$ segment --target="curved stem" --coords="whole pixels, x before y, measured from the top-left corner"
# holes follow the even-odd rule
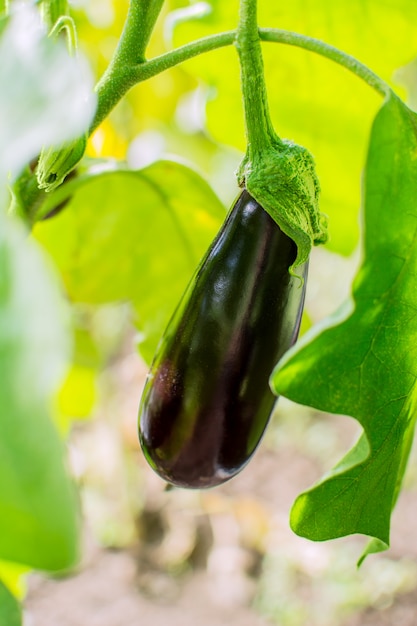
[[[105,94],[105,86],[99,83],[97,87],[98,99],[98,107],[90,131],[90,135],[107,116],[111,110],[127,92],[131,88],[137,84],[151,78],[156,75],[194,57],[209,51],[233,44],[236,36],[236,31],[227,31],[220,34],[206,37],[185,45],[147,61],[128,68],[118,74],[107,75],[107,81],[113,80],[113,90]]]
[[[299,47],[314,52],[331,60],[347,69],[363,80],[380,94],[385,97],[392,91],[389,85],[375,73],[359,61],[350,55],[320,40],[293,32],[278,29],[268,28],[264,28],[259,31],[261,40],[267,42],[281,43]]]
[[[131,0],[123,30],[117,48],[109,65],[96,87],[98,98],[98,106],[95,118],[90,129],[90,134],[106,116],[123,96],[133,85],[131,75],[135,68],[146,63],[145,54],[148,43],[157,19],[162,8],[164,0]]]
[[[121,66],[126,65],[131,65],[145,62],[145,52],[151,35],[157,19],[162,8],[164,0],[130,0],[128,12],[123,30],[112,64]]]
[[[98,97],[98,108],[90,132],[91,134],[125,94],[133,86],[200,54],[236,43],[237,31],[228,31],[200,39],[185,45],[147,61],[138,63],[133,61],[125,67],[120,65],[121,54],[117,63],[113,60],[97,87]],[[260,41],[279,43],[300,47],[318,54],[331,60],[346,68],[364,81],[381,95],[386,98],[392,91],[389,85],[368,68],[353,57],[319,40],[292,32],[276,29],[258,29]],[[158,12],[157,8],[162,6],[164,0],[148,0],[148,6],[153,8],[148,23],[147,38],[151,32],[150,24],[156,20]],[[8,6],[7,0],[0,0],[0,9]],[[42,193],[34,181],[37,195]],[[143,50],[147,47],[144,39],[141,44]],[[134,35],[133,29],[129,37]],[[36,198],[31,203],[35,203]]]
[[[236,46],[239,56],[241,71],[241,81],[244,104],[245,122],[249,153],[253,156],[260,153],[266,146],[279,141],[274,129],[270,118],[264,74],[264,70],[257,18],[257,0],[241,0],[239,23],[237,31]]]
[[[198,55],[223,47],[234,44],[236,40],[237,31],[227,31],[222,33],[205,37],[163,54],[148,61],[121,69],[119,68],[116,73],[109,68],[97,86],[98,100],[98,108],[89,133],[93,132],[130,88],[160,73],[176,66]],[[391,91],[390,86],[382,79],[355,58],[320,40],[288,31],[276,29],[259,29],[260,40],[264,42],[280,43],[299,47],[313,52],[329,59],[346,68],[364,81],[385,98]]]
[[[236,31],[226,31],[219,34],[205,37],[188,44],[182,46],[169,52],[154,58],[139,66],[132,71],[132,79],[136,82],[140,82],[154,76],[183,62],[201,54],[223,47],[233,44],[236,37]]]

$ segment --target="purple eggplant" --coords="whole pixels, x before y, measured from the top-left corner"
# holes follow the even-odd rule
[[[295,341],[299,331],[304,300],[307,264],[303,265],[299,273],[303,280],[288,273],[296,257],[296,245],[280,228],[264,209],[244,190],[237,199],[191,280],[160,342],[146,382],[139,410],[139,437],[144,454],[150,465],[165,480],[180,487],[203,488],[215,486],[233,477],[248,463],[260,441],[270,418],[276,399],[269,388],[269,377],[276,363]]]

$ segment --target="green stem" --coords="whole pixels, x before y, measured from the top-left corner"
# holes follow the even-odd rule
[[[104,77],[97,86],[98,100],[98,107],[90,131],[92,133],[106,117],[123,96],[135,85],[178,65],[187,60],[209,51],[233,44],[236,35],[236,31],[229,31],[217,35],[209,36],[185,45],[140,64],[126,68],[123,72],[112,76],[107,71],[106,85],[99,86],[104,81]]]
[[[320,40],[293,32],[277,29],[268,28],[259,30],[261,41],[287,44],[305,49],[325,57],[346,68],[364,81],[381,95],[385,98],[391,91],[390,86],[382,79],[363,64],[350,55]]]
[[[132,85],[131,76],[136,67],[146,63],[145,54],[148,43],[157,19],[162,8],[164,0],[131,0],[122,34],[114,55],[106,71],[97,85],[96,89],[98,97],[98,108],[90,132],[92,132],[129,89]]]
[[[163,5],[164,0],[131,0],[129,6],[128,12],[124,27],[113,61],[117,65],[131,65],[144,62],[146,49],[155,24]]]
[[[97,87],[98,97],[98,108],[90,132],[94,131],[124,95],[134,86],[182,63],[196,56],[219,48],[234,44],[236,40],[236,30],[222,33],[206,37],[184,45],[145,62],[124,68],[120,68],[115,72],[108,69]],[[368,68],[353,57],[317,39],[287,31],[275,29],[259,29],[260,40],[266,42],[280,43],[302,48],[323,56],[344,67],[363,80],[385,98],[391,91],[390,86]]]
[[[130,64],[127,68],[120,67],[113,61],[98,86],[99,103],[94,122],[90,130],[91,133],[106,117],[126,92],[135,85],[203,53],[236,43],[236,31],[229,31],[203,38],[182,46],[148,61]],[[300,47],[321,55],[341,65],[363,80],[381,95],[387,97],[391,92],[390,86],[359,61],[347,54],[317,39],[287,31],[275,29],[258,29],[260,41],[279,43]],[[163,0],[156,0],[152,5],[153,9],[152,18],[155,22],[157,16],[156,7],[162,5]],[[152,20],[148,19],[148,38],[151,31],[150,24]],[[266,121],[267,129],[270,125]],[[38,194],[43,193],[38,189]]]
[[[270,118],[264,74],[264,70],[257,18],[257,0],[241,0],[240,7],[239,23],[237,31],[236,44],[240,62],[241,72],[241,81],[244,104],[245,122],[249,153],[253,156],[262,152],[267,146],[281,142],[275,132]]]
[[[236,31],[227,31],[222,33],[205,37],[161,55],[138,66],[132,70],[131,81],[134,84],[144,81],[158,74],[198,55],[233,44],[236,37]]]

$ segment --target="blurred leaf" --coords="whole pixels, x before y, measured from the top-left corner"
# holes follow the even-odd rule
[[[35,225],[34,234],[52,256],[61,272],[70,298],[75,302],[96,304],[124,300],[133,302],[137,316],[137,324],[143,334],[142,353],[148,360],[152,355],[156,344],[188,281],[225,215],[223,206],[205,181],[194,171],[174,161],[161,161],[141,170],[135,171],[120,169],[96,171],[72,182],[51,198],[51,206],[62,201],[62,194],[71,195],[69,205],[59,216]]]
[[[89,416],[94,406],[96,399],[96,371],[92,368],[73,365],[70,369],[62,386],[58,394],[58,411],[61,416],[60,422],[66,432],[71,419],[81,419]]]
[[[67,567],[75,561],[77,527],[75,497],[62,460],[63,449],[50,420],[50,397],[62,377],[69,350],[63,304],[53,276],[34,243],[28,242],[26,236],[15,223],[3,216],[0,229],[0,557],[7,560],[19,562],[41,569],[57,570]]]
[[[283,45],[263,44],[267,84],[272,117],[278,133],[306,146],[315,157],[322,188],[321,210],[330,216],[330,249],[349,255],[357,243],[359,230],[357,214],[360,203],[360,177],[365,159],[368,131],[379,103],[378,96],[347,71],[312,53]],[[412,60],[417,54],[417,5],[406,0],[389,0],[382,4],[376,0],[357,0],[331,3],[326,0],[307,2],[300,0],[283,4],[264,0],[258,4],[260,26],[287,29],[324,40],[355,56],[390,82],[397,67]],[[243,151],[245,146],[242,105],[237,54],[233,49],[224,49],[200,57],[184,65],[184,69],[213,86],[213,96],[207,106],[208,128],[216,140],[234,145]],[[212,13],[204,18],[179,25],[176,30],[176,45],[208,34],[237,27],[238,0],[211,0]],[[173,2],[174,7],[184,3]]]
[[[77,309],[75,309],[75,314],[73,317],[73,335],[74,333],[73,363],[77,366],[84,367],[88,369],[98,369],[102,363],[102,354],[101,356],[102,345],[97,345],[97,340],[92,336],[91,325],[91,321],[84,311],[79,317],[81,319],[77,319]],[[82,318],[87,316],[87,320]]]
[[[0,624],[6,626],[21,626],[22,622],[22,616],[21,609],[15,597],[10,592],[4,584],[0,580]]]
[[[30,572],[30,568],[26,566],[8,561],[0,561],[0,578],[16,598],[21,599],[26,595],[26,575]]]
[[[85,65],[80,59],[70,58],[62,42],[55,43],[46,37],[37,12],[26,3],[15,3],[10,21],[0,40],[0,118],[3,122],[0,126],[0,178],[11,172],[14,177],[25,164],[36,155],[43,145],[58,144],[83,133],[90,123],[95,107],[95,97],[92,90],[92,81]]]
[[[314,540],[325,540],[353,533],[365,534],[380,540],[368,547],[368,553],[381,548],[381,543],[389,544],[390,514],[398,495],[413,437],[416,416],[417,336],[417,295],[415,287],[417,275],[417,215],[414,207],[417,194],[417,116],[393,95],[383,106],[373,125],[365,177],[365,227],[364,260],[354,284],[353,301],[328,320],[325,327],[306,334],[296,347],[280,362],[271,379],[275,391],[297,402],[330,412],[353,416],[364,427],[364,433],[356,444],[326,478],[295,501],[291,516],[292,528],[299,534]]]
[[[113,123],[110,118],[106,118],[100,125],[92,135],[88,141],[86,153],[89,157],[97,158],[98,157],[110,157],[114,159],[122,159],[125,157],[128,145],[126,138],[117,133]]]

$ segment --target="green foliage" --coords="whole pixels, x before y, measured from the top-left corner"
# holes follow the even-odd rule
[[[383,106],[373,125],[365,175],[365,233],[363,263],[353,285],[353,300],[327,321],[326,326],[306,334],[297,347],[287,354],[272,375],[273,389],[297,402],[327,411],[356,417],[365,431],[355,446],[322,482],[297,498],[292,511],[291,523],[294,530],[301,535],[316,540],[325,540],[353,533],[369,535],[380,541],[371,545],[370,551],[377,551],[389,543],[390,515],[398,494],[412,440],[416,415],[415,401],[417,326],[417,303],[415,285],[417,274],[417,216],[414,211],[417,194],[417,116],[393,95]]]
[[[7,588],[0,580],[0,624],[10,626],[21,626],[22,622],[22,616],[20,607],[17,601]]]
[[[54,272],[35,243],[29,242],[26,229],[5,214],[6,177],[13,180],[25,163],[39,152],[44,142],[58,142],[69,138],[86,127],[91,119],[95,98],[85,99],[92,86],[85,75],[80,75],[80,64],[68,59],[62,46],[56,46],[46,38],[34,9],[26,5],[18,6],[9,20],[0,40],[0,116],[3,121],[0,132],[0,455],[0,558],[47,570],[60,570],[73,564],[77,557],[78,526],[76,498],[63,458],[63,447],[51,422],[52,398],[64,374],[70,351],[67,323],[67,313]],[[7,610],[8,596],[4,594],[4,602],[0,601],[0,608]],[[7,625],[17,622],[11,615]]]
[[[70,359],[68,317],[54,272],[38,248],[45,248],[61,278],[69,300],[76,305],[128,302],[141,337],[140,350],[148,362],[186,284],[226,214],[224,208],[202,176],[175,160],[160,160],[141,170],[87,160],[72,177],[60,184],[84,150],[86,133],[92,126],[96,100],[82,62],[69,58],[61,42],[46,38],[34,8],[18,3],[8,19],[3,18],[9,3],[0,1],[0,118],[4,120],[0,132],[0,557],[46,570],[58,570],[70,566],[77,557],[77,507],[73,487],[66,471],[63,446],[51,422],[52,403],[59,407],[61,430],[68,430],[67,414],[82,418],[94,404],[96,364],[78,362],[76,349],[69,372],[63,378]],[[352,301],[321,326],[312,330],[275,370],[271,380],[276,391],[296,401],[357,419],[364,429],[362,437],[325,479],[297,499],[290,520],[297,533],[317,541],[359,532],[374,538],[365,554],[387,548],[390,514],[398,495],[415,427],[416,279],[416,116],[394,95],[385,102],[374,123],[366,168],[365,205],[365,234],[362,266],[354,283]],[[365,158],[366,139],[378,102],[368,88],[334,64],[301,50],[264,43],[263,48],[271,116],[280,135],[308,148],[315,156],[322,192],[321,210],[329,215],[332,249],[346,255],[355,248],[359,237],[360,176]],[[185,69],[166,72],[135,91],[97,132],[113,156],[125,157],[128,142],[147,127],[173,137],[181,151],[186,144],[212,174],[222,168],[220,143],[246,150],[237,51],[230,47],[188,62]],[[297,0],[291,3],[260,2],[260,25],[293,30],[329,41],[364,61],[390,82],[395,69],[409,62],[417,52],[417,5],[404,0],[338,2]],[[98,123],[134,83],[135,69],[150,55],[164,51],[161,22],[153,29],[163,1],[138,2],[109,71],[99,85]],[[176,44],[237,26],[238,0],[212,0],[204,17],[189,21],[179,20],[174,32]],[[183,135],[172,121],[187,96],[203,82],[207,87],[207,123]],[[122,31],[121,3],[113,3],[118,16],[104,41],[82,20],[98,74],[110,58],[118,30]],[[13,208],[27,222],[57,211],[53,219],[37,222],[31,236],[5,213],[7,179],[12,182],[25,167],[25,173],[16,184]],[[0,584],[0,618],[10,626],[20,623],[14,600]],[[41,2],[49,26],[67,10],[66,0]],[[50,193],[39,190],[30,162],[44,149],[37,176]],[[316,193],[308,178],[300,181],[304,192]],[[63,143],[77,148],[75,156],[58,149]],[[292,172],[283,185],[291,196]],[[171,8],[183,7],[183,0],[170,0]],[[232,172],[227,171],[228,184],[233,191]]]
[[[0,238],[0,305],[1,309],[0,346],[0,538],[0,558],[17,561],[42,569],[58,570],[70,566],[76,558],[76,533],[77,527],[75,495],[67,477],[62,458],[62,446],[49,418],[51,393],[60,382],[68,355],[69,348],[65,325],[65,312],[54,277],[34,243],[28,244],[25,234],[17,225],[3,217],[1,221]]]
[[[208,185],[194,170],[174,161],[160,161],[142,170],[132,171],[122,167],[99,170],[76,179],[51,198],[45,209],[51,208],[69,195],[71,200],[63,213],[51,220],[38,223],[34,230],[35,237],[52,256],[63,277],[68,294],[73,302],[97,304],[126,300],[132,302],[136,313],[138,328],[144,333],[140,349],[145,359],[150,360],[163,330],[195,268],[225,215],[224,208]]]

